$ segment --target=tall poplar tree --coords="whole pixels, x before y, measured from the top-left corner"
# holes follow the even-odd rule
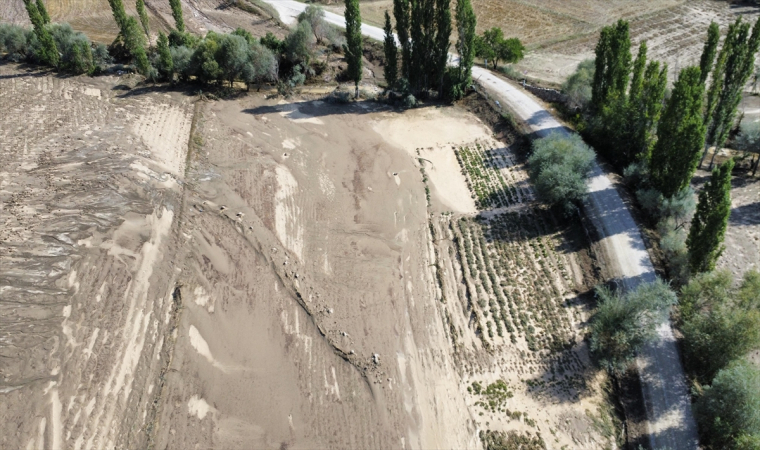
[[[410,32],[409,28],[410,24],[410,5],[409,0],[393,0],[394,10],[394,17],[396,24],[396,32],[401,48],[402,55],[401,70],[401,77],[409,79],[410,66],[411,62],[411,51]]]
[[[175,19],[176,28],[179,32],[184,33],[185,29],[183,14],[180,0],[169,0],[173,18]]]
[[[710,179],[700,193],[696,212],[692,220],[687,242],[687,246],[689,250],[689,265],[692,273],[708,272],[713,270],[717,261],[724,249],[723,242],[731,209],[731,174],[734,164],[733,160],[729,160],[718,168],[713,171]]]
[[[344,48],[348,65],[347,70],[348,78],[355,82],[355,98],[358,98],[359,92],[358,85],[362,78],[362,48],[361,19],[359,5],[359,0],[345,0],[345,12],[344,14],[346,26],[346,42]]]
[[[714,111],[709,118],[703,160],[705,156],[710,145],[717,147],[710,164],[711,167],[716,153],[724,144],[733,125],[738,105],[741,100],[743,90],[754,69],[755,56],[760,46],[760,17],[749,35],[750,24],[742,21],[740,16],[735,23],[730,26],[724,45],[725,52],[721,52],[725,58],[725,67],[722,79],[722,84],[717,84],[716,89],[720,88]],[[720,78],[716,81],[721,82]]]
[[[123,36],[127,21],[127,16],[123,5],[122,0],[108,0],[110,6],[116,23],[120,30]]]
[[[36,0],[36,5],[44,24],[46,25],[51,23],[51,19],[42,0]]]
[[[720,38],[720,33],[718,24],[716,22],[712,22],[708,28],[708,37],[705,43],[700,60],[701,80],[704,84],[712,68],[717,53],[717,49]]]
[[[658,139],[653,150],[650,165],[651,178],[655,188],[659,190],[665,198],[670,198],[682,189],[688,186],[695,171],[704,138],[705,128],[702,119],[702,107],[704,87],[701,81],[699,67],[687,67],[681,71],[675,84],[671,97],[658,125]]]
[[[435,27],[434,65],[434,78],[438,81],[439,91],[439,97],[443,98],[444,92],[444,76],[448,59],[448,52],[450,45],[450,41],[452,28],[451,21],[450,0],[436,0]]]
[[[144,47],[145,43],[140,27],[137,21],[134,17],[127,17],[123,31],[122,31],[127,49],[128,48],[134,59],[138,73],[139,73],[147,77],[151,77],[151,66]]]
[[[605,74],[609,63],[610,53],[610,43],[612,31],[612,27],[603,27],[600,33],[600,36],[595,49],[595,70],[592,85],[592,94],[591,105],[596,111],[600,111],[604,103],[606,103],[609,88],[606,83],[606,79]]]
[[[613,56],[610,61],[606,75],[608,85],[610,89],[611,93],[623,94],[628,86],[632,58],[630,49],[631,45],[629,30],[629,24],[627,21],[619,20],[616,25],[610,43],[610,51]]]
[[[458,38],[456,44],[456,49],[459,55],[458,73],[457,81],[460,85],[458,91],[463,94],[465,87],[470,85],[471,81],[471,71],[475,55],[476,17],[470,0],[457,0],[455,15]]]
[[[398,51],[395,38],[393,32],[389,13],[386,9],[385,13],[384,38],[384,54],[385,58],[384,73],[384,77],[388,86],[388,89],[393,89],[396,83],[398,72]]]
[[[596,58],[595,62],[596,68],[592,88],[592,106],[599,111],[607,102],[610,97],[623,97],[628,85],[631,67],[631,60],[629,26],[628,22],[620,20],[613,26],[609,26],[602,29],[596,49]]]
[[[644,75],[644,80],[640,99],[635,99],[631,102],[633,106],[637,123],[632,139],[632,143],[634,150],[634,156],[649,162],[656,137],[656,126],[661,116],[667,83],[667,64],[663,63],[662,67],[658,61],[652,61],[648,65]]]
[[[161,76],[170,81],[172,81],[174,69],[173,59],[170,50],[167,36],[163,32],[159,32],[157,43],[157,49],[159,57],[159,64],[158,69]]]
[[[55,41],[49,31],[45,26],[45,22],[36,5],[32,0],[24,0],[25,6],[34,29],[34,32],[41,45],[41,49],[38,53],[38,56],[42,62],[54,67],[58,67],[60,63],[60,56]]]
[[[145,7],[144,0],[136,0],[136,9],[143,29],[146,35],[146,37],[150,38],[149,19]]]

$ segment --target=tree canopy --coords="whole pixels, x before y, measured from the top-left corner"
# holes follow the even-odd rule
[[[593,166],[595,159],[595,155],[592,149],[586,145],[578,135],[565,136],[555,132],[549,136],[533,141],[533,152],[528,161],[530,176],[540,197],[547,203],[564,207],[567,212],[574,211],[578,202],[584,198],[587,192],[586,179]]]

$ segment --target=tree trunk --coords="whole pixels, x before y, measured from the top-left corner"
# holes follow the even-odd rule
[[[355,99],[358,99],[359,95],[358,81],[356,82],[355,83]]]
[[[705,144],[705,149],[698,165],[698,168],[701,169],[705,158],[706,158],[709,148],[709,144]]]
[[[758,165],[760,165],[760,153],[759,153],[754,163],[752,174],[753,178],[754,177],[758,168]]]
[[[716,145],[716,147],[711,158],[708,170],[712,170],[715,157],[717,154],[719,150]]]

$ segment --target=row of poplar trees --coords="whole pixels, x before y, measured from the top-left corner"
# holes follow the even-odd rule
[[[632,56],[628,22],[621,21],[602,30],[596,49],[595,71],[592,85],[591,116],[588,137],[620,169],[636,162],[647,167],[651,184],[667,200],[688,187],[697,168],[704,160],[709,147],[721,148],[725,143],[734,124],[738,105],[744,88],[754,68],[755,56],[760,45],[760,18],[754,27],[738,18],[729,28],[719,52],[720,31],[716,22],[710,25],[699,65],[681,69],[668,100],[664,101],[667,82],[667,66],[656,61],[647,62],[647,45],[641,42],[635,61]],[[711,271],[721,251],[730,207],[730,174],[733,163],[729,162],[714,171],[710,181],[699,195],[699,202],[687,242],[692,272]]]
[[[385,11],[385,38],[384,42],[385,64],[384,74],[389,88],[407,89],[418,95],[427,93],[431,90],[437,90],[441,97],[457,98],[462,96],[464,90],[471,82],[471,70],[475,54],[474,46],[476,19],[470,0],[457,0],[455,14],[458,37],[455,47],[459,56],[458,64],[454,67],[448,68],[450,41],[453,26],[449,0],[393,0],[393,14],[395,21],[395,37],[389,12]],[[398,65],[400,49],[400,71]]]

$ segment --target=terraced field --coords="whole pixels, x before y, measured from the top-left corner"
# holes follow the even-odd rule
[[[438,284],[438,297],[443,305],[450,338],[468,386],[470,411],[484,430],[516,433],[523,439],[541,439],[555,448],[599,448],[615,440],[609,433],[613,422],[605,401],[604,375],[593,368],[583,339],[586,309],[577,292],[585,289],[579,257],[568,240],[568,227],[537,202],[523,163],[513,147],[492,139],[481,139],[469,144],[449,146],[446,150],[454,152],[479,213],[474,214],[431,213],[431,226]],[[419,163],[429,171],[430,163],[421,157]]]

